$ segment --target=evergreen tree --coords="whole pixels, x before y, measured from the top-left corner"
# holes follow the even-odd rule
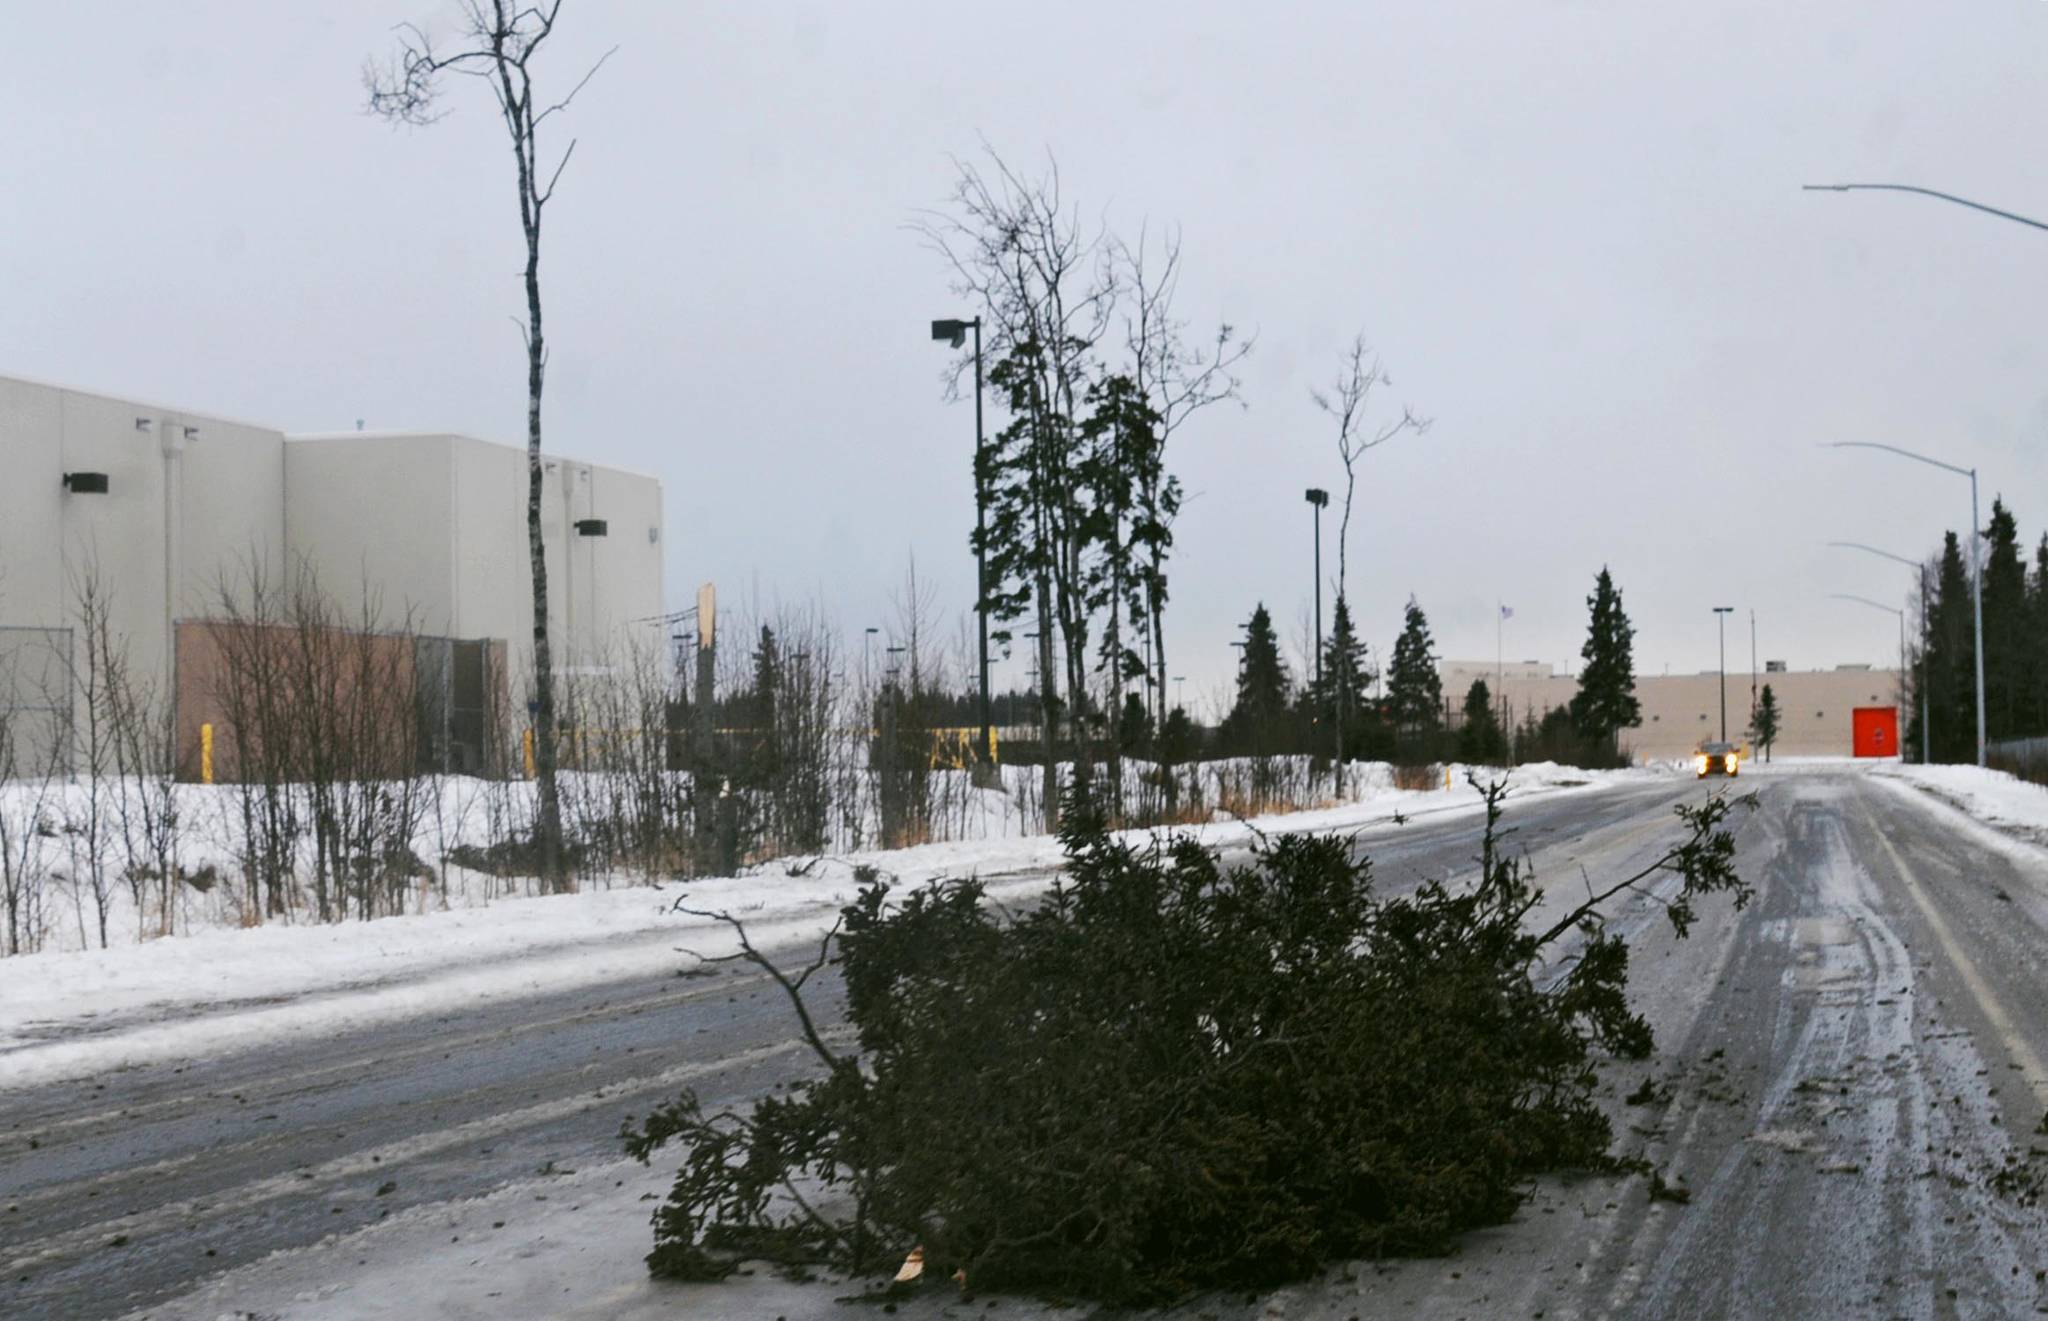
[[[1178,502],[1178,484],[1161,474],[1159,418],[1136,383],[1128,376],[1113,373],[1091,383],[1086,396],[1090,410],[1080,425],[1079,486],[1087,504],[1081,596],[1085,612],[1105,615],[1099,657],[1112,694],[1125,692],[1128,679],[1148,673],[1134,644],[1147,635],[1149,605],[1164,596],[1164,547],[1171,542],[1167,525]],[[1122,709],[1112,727],[1108,758],[1112,782],[1120,782],[1123,750],[1148,743],[1152,717],[1142,698],[1132,694],[1125,705],[1137,703],[1136,717]],[[1151,508],[1145,493],[1164,493],[1172,508]],[[1161,582],[1149,585],[1147,575],[1156,570]]]
[[[765,734],[773,729],[776,715],[777,693],[781,685],[780,674],[781,665],[777,641],[770,627],[763,625],[753,658],[754,678],[747,717],[757,730]]]
[[[1150,750],[1152,742],[1152,728],[1151,715],[1148,705],[1137,692],[1126,693],[1124,704],[1117,727],[1117,747],[1124,753],[1142,755]]]
[[[2025,652],[2028,659],[2027,682],[2028,703],[2025,710],[2026,732],[2035,735],[2048,734],[2048,532],[2044,534],[2038,546],[2029,588],[2027,634]]]
[[[1333,747],[1339,763],[1360,754],[1373,716],[1368,696],[1375,677],[1366,659],[1364,644],[1357,634],[1346,599],[1338,597],[1331,630],[1324,642],[1320,674],[1311,682],[1306,695],[1308,711],[1320,731],[1327,731],[1327,739],[1319,737],[1318,753]]]
[[[1200,735],[1185,708],[1176,706],[1169,713],[1161,726],[1158,751],[1160,759],[1169,764],[1179,764],[1197,759],[1200,749]]]
[[[1969,575],[1956,533],[1945,534],[1930,600],[1922,644],[1925,651],[1926,695],[1931,724],[1930,755],[1936,763],[1975,762],[1974,623]],[[1918,712],[1914,712],[1913,737],[1918,740]]]
[[[1412,596],[1406,606],[1404,629],[1396,643],[1389,668],[1387,696],[1388,711],[1402,745],[1403,756],[1425,755],[1441,722],[1442,690],[1426,616]]]
[[[1266,755],[1280,750],[1285,741],[1290,681],[1269,612],[1260,602],[1247,624],[1238,671],[1236,701],[1225,723],[1228,740],[1236,750]]]
[[[1496,764],[1505,758],[1506,741],[1497,716],[1489,687],[1482,678],[1473,682],[1464,700],[1463,723],[1459,736],[1460,757],[1469,764]]]
[[[1754,716],[1752,735],[1754,742],[1764,750],[1766,762],[1771,759],[1771,747],[1779,733],[1781,720],[1779,708],[1771,685],[1765,684],[1762,689]]]
[[[2027,600],[2025,563],[2021,553],[2015,518],[2000,498],[1995,498],[1986,537],[1987,556],[1983,572],[1982,595],[1987,729],[1990,739],[2007,738],[2033,732],[2023,726],[2027,681]]]
[[[753,658],[754,676],[752,689],[745,703],[745,720],[752,726],[753,738],[750,761],[753,773],[761,782],[773,777],[779,768],[778,703],[782,682],[782,663],[777,640],[770,627],[763,625]]]
[[[1590,614],[1589,633],[1581,654],[1585,663],[1581,670],[1579,690],[1571,702],[1572,724],[1587,740],[1598,740],[1609,757],[1618,756],[1619,730],[1641,725],[1640,703],[1634,694],[1632,650],[1633,629],[1624,610],[1620,593],[1605,565],[1598,575],[1594,594],[1587,599]]]

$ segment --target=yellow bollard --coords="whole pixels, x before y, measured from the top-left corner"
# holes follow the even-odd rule
[[[526,778],[533,779],[536,773],[533,729],[529,728],[523,731],[523,753]]]
[[[203,722],[200,729],[200,773],[201,783],[214,784],[213,746],[214,738],[213,724]]]

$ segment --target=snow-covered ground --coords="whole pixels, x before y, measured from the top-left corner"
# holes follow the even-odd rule
[[[858,890],[864,868],[908,885],[948,876],[979,875],[1001,899],[1023,898],[1043,887],[1062,856],[1052,836],[1010,836],[767,866],[744,876],[645,885],[629,883],[570,895],[502,899],[490,905],[345,923],[208,929],[140,944],[0,958],[0,1086],[22,1086],[76,1077],[131,1063],[217,1053],[285,1032],[332,1032],[400,1019],[473,999],[554,992],[678,966],[682,949],[713,956],[736,943],[722,924],[674,912],[676,903],[741,916],[761,945],[814,941]],[[1362,797],[1339,807],[1181,829],[1213,846],[1241,845],[1255,832],[1354,830],[1403,815],[1479,809],[1479,797],[1454,767],[1446,789],[1395,790],[1384,773],[1363,778]],[[1592,787],[1656,772],[1593,772],[1545,764],[1515,769],[1509,785],[1521,793]],[[1127,837],[1143,840],[1160,831],[1133,831]]]
[[[295,1321],[411,1321],[429,1315],[448,1321],[545,1317],[555,1321],[649,1321],[680,1317],[733,1321],[865,1314],[836,1306],[833,1297],[857,1295],[873,1282],[795,1283],[765,1269],[714,1284],[685,1285],[651,1279],[645,1267],[651,1209],[674,1182],[674,1161],[618,1161],[509,1185],[485,1197],[414,1208],[360,1232],[334,1236],[308,1249],[280,1253],[216,1277],[188,1295],[133,1315],[137,1321],[206,1321],[282,1317]],[[909,1318],[987,1317],[990,1303],[944,1291],[891,1306],[892,1314]],[[1008,1318],[1073,1316],[1072,1309],[1006,1296],[997,1315]]]
[[[241,882],[251,825],[273,805],[263,791],[232,784],[174,784],[106,776],[0,780],[0,892],[5,898],[0,950],[34,953],[130,944],[221,928],[320,923],[310,823],[318,811],[306,785],[281,786],[274,804],[286,822],[273,846],[284,851],[282,891],[259,902]],[[536,878],[473,867],[495,846],[531,836],[536,787],[529,781],[433,776],[347,786],[354,811],[375,817],[365,847],[389,850],[388,856],[355,864],[403,869],[378,881],[347,880],[348,863],[327,862],[328,914],[349,921],[369,891],[375,914],[481,908],[540,892]],[[920,838],[925,842],[966,843],[1024,839],[1042,830],[1040,767],[1005,765],[997,786],[980,786],[963,770],[938,769],[927,782]],[[1233,757],[1170,768],[1189,812],[1223,818],[1334,805],[1328,780],[1312,771],[1307,757],[1279,757],[1263,763]],[[565,830],[569,838],[602,839],[639,833],[634,802],[649,786],[621,773],[566,771],[560,776]],[[850,766],[829,811],[823,853],[844,855],[871,849],[882,834],[875,783]],[[1134,759],[1125,761],[1124,800],[1134,815],[1156,808],[1164,768]],[[1350,763],[1344,800],[1374,800],[1392,789],[1395,771],[1385,763]],[[583,888],[602,890],[646,881],[622,864],[585,868]],[[152,809],[157,819],[176,818],[167,867],[149,846]],[[688,772],[668,772],[663,790],[680,798],[687,790]],[[167,887],[154,878],[165,870],[180,878]]]
[[[2048,846],[2048,786],[2037,785],[2005,772],[1968,765],[1917,765],[1886,763],[1875,768],[1874,775],[1909,784],[2005,834]]]

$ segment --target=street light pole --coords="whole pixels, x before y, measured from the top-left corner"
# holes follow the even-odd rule
[[[988,636],[988,602],[989,590],[985,540],[987,495],[983,469],[984,452],[982,322],[979,316],[969,319],[940,319],[931,321],[931,338],[948,342],[952,348],[960,348],[971,329],[974,345],[976,447],[975,468],[977,576],[977,613],[979,624],[979,669],[980,759],[992,763],[995,757],[990,694]]]
[[[1829,546],[1856,549],[1914,568],[1920,593],[1922,629],[1929,628],[1926,564],[1862,543],[1830,541]],[[1922,764],[1929,764],[1931,760],[1931,706],[1930,697],[1931,675],[1924,645],[1921,660],[1922,675],[1919,686],[1921,702]],[[1901,685],[1903,690],[1905,674],[1906,655],[1902,640]]]
[[[1323,642],[1320,564],[1320,513],[1330,503],[1327,489],[1310,488],[1305,491],[1305,499],[1313,507],[1314,547],[1314,670],[1315,678],[1319,686],[1322,676],[1322,658]]]
[[[1759,698],[1758,679],[1756,616],[1754,608],[1750,608],[1750,617],[1752,640],[1752,682],[1751,727],[1754,728]]]
[[[1733,607],[1712,607],[1717,617],[1717,626],[1720,638],[1720,739],[1724,744],[1727,740],[1726,708],[1725,623],[1726,616],[1733,611]]]
[[[1882,450],[1968,477],[1971,488],[1971,576],[1973,613],[1977,765],[1986,765],[1986,715],[1981,594],[1982,582],[1977,469],[1965,468],[1897,447],[1875,442],[1833,442],[1824,446],[1832,448],[1866,448]]]

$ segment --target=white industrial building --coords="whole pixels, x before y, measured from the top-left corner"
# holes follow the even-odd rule
[[[511,706],[522,707],[530,669],[532,627],[525,449],[455,435],[355,432],[304,436],[215,416],[0,376],[0,662],[0,707],[34,708],[57,684],[75,642],[77,590],[90,574],[109,596],[112,627],[137,671],[161,676],[185,700],[176,672],[179,622],[214,619],[223,614],[223,594],[259,573],[278,583],[287,568],[308,567],[346,612],[367,595],[380,601],[384,618],[425,636],[502,643]],[[633,622],[663,614],[661,484],[652,477],[548,455],[541,503],[549,582],[550,638],[558,667],[599,664]]]
[[[1781,718],[1773,756],[1848,756],[1852,753],[1854,714],[1858,708],[1895,707],[1899,700],[1899,671],[1852,663],[1830,670],[1790,671],[1774,661],[1773,668],[1757,677],[1745,670],[1636,676],[1634,693],[1641,705],[1642,724],[1622,732],[1620,742],[1639,761],[1685,760],[1702,741],[1720,738],[1724,689],[1727,733],[1732,741],[1744,742],[1750,721],[1753,685],[1770,684]],[[1511,724],[1570,704],[1578,689],[1578,680],[1543,662],[1441,661],[1438,669],[1449,714],[1456,720],[1473,680],[1484,680],[1497,701],[1504,701]]]

